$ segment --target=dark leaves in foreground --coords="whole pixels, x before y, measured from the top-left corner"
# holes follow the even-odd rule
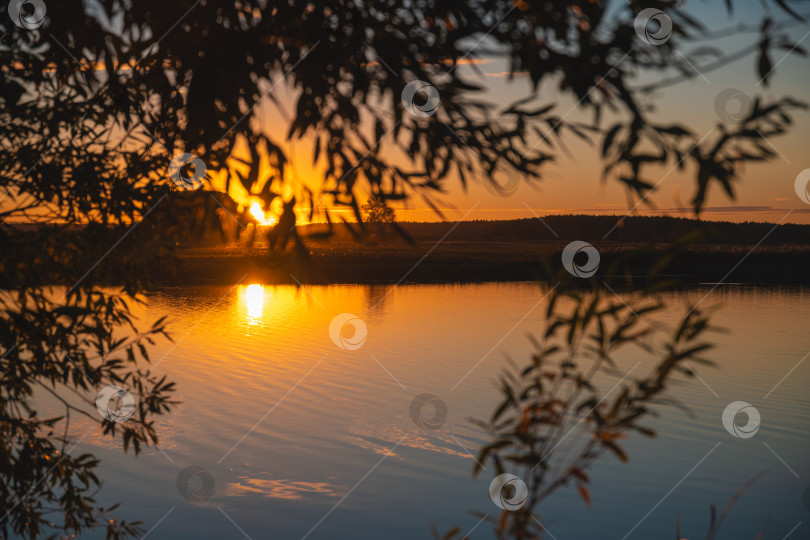
[[[549,304],[541,337],[532,339],[535,349],[530,362],[522,367],[512,363],[497,381],[502,398],[489,419],[474,421],[490,438],[476,456],[473,474],[478,475],[484,466],[491,465],[494,475],[512,471],[528,485],[528,503],[518,510],[508,511],[487,519],[494,527],[496,537],[502,539],[545,538],[539,514],[542,501],[564,486],[573,485],[586,506],[591,504],[588,468],[607,453],[624,462],[630,460],[622,441],[635,434],[653,438],[656,433],[649,420],[661,406],[685,407],[665,393],[667,386],[676,377],[692,377],[694,366],[712,364],[703,356],[710,348],[704,336],[711,329],[707,313],[697,306],[690,307],[675,328],[664,327],[653,318],[664,306],[654,296],[641,293],[617,296],[599,283],[590,292],[561,287],[549,293]],[[639,348],[646,353],[643,359],[634,364],[624,358],[628,351]],[[666,340],[652,339],[664,333]]]

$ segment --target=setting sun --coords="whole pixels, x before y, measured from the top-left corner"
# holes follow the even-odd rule
[[[262,210],[260,203],[258,201],[254,201],[251,206],[250,212],[259,223],[263,225],[273,225],[276,223],[276,219],[272,216],[265,216],[265,214]]]

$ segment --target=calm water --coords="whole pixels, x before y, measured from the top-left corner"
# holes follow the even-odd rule
[[[456,525],[469,532],[479,521],[470,512],[499,513],[487,494],[492,468],[473,481],[468,449],[475,453],[484,439],[468,420],[487,417],[499,397],[492,383],[505,364],[505,354],[523,364],[532,350],[525,334],[540,331],[544,303],[533,310],[545,292],[533,284],[424,285],[388,287],[343,286],[296,288],[253,284],[234,287],[171,288],[150,294],[148,307],[137,314],[145,323],[168,314],[175,345],[162,340],[152,349],[156,370],[177,382],[182,405],[159,425],[162,453],[152,448],[137,457],[125,455],[77,420],[71,430],[75,437],[87,436],[77,448],[102,456],[100,503],[122,502],[121,517],[142,520],[149,538],[400,539],[430,538],[430,524],[444,531]],[[766,473],[733,509],[719,538],[752,539],[764,528],[767,538],[810,538],[810,510],[802,500],[810,480],[810,400],[810,360],[796,366],[810,349],[810,292],[806,289],[761,289],[730,285],[718,288],[704,303],[722,306],[714,321],[730,332],[715,335],[717,367],[700,370],[703,381],[688,378],[671,387],[670,394],[690,406],[698,417],[693,420],[678,410],[662,408],[660,418],[647,421],[661,433],[653,440],[634,435],[624,443],[631,458],[627,465],[608,455],[591,470],[592,507],[586,507],[571,486],[558,492],[542,507],[542,519],[556,540],[674,538],[676,513],[680,515],[684,538],[704,538],[712,503],[722,507],[742,484],[760,472]],[[721,414],[730,402],[748,401],[761,412],[761,428],[753,438],[734,438],[722,427]],[[365,320],[369,332],[363,348],[343,351],[332,342],[328,330],[332,318],[347,311]],[[438,431],[418,427],[408,415],[411,401],[424,391],[439,396],[448,406],[447,420]],[[176,485],[179,472],[190,464],[208,470],[215,483],[212,497],[196,505],[181,496]],[[701,298],[711,287],[666,295],[672,309],[656,318],[673,323],[687,302]],[[625,372],[641,361],[636,373],[651,368],[655,359],[640,349],[621,358],[619,369]],[[493,538],[490,526],[481,523],[471,538]],[[604,376],[600,384],[610,389],[619,378]]]

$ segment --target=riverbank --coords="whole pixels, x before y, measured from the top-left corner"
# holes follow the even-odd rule
[[[686,283],[742,282],[762,285],[795,284],[810,286],[810,225],[787,224],[710,222],[673,217],[547,216],[543,218],[494,221],[403,223],[386,227],[367,226],[364,233],[356,223],[299,225],[298,230],[307,256],[273,260],[268,255],[267,242],[246,242],[252,236],[263,241],[269,229],[248,227],[236,241],[228,243],[222,233],[199,234],[194,230],[184,230],[182,235],[165,233],[161,228],[142,225],[132,231],[123,227],[24,227],[14,232],[21,260],[52,252],[54,243],[73,242],[84,247],[74,262],[75,276],[66,285],[82,281],[88,268],[99,282],[117,285],[135,279],[145,285],[230,284],[238,282],[332,284],[472,282],[501,281],[553,281],[570,276],[550,274],[561,269],[560,258],[564,248],[574,239],[589,242],[601,254],[597,278],[603,281],[620,258],[632,260],[620,280],[634,286],[642,285],[652,268],[658,270],[658,277],[670,277]],[[30,277],[35,284],[50,282],[48,274],[32,274],[18,268],[5,285],[7,289]],[[160,251],[155,251],[155,237],[161,237]],[[658,263],[666,257],[664,268]]]
[[[257,243],[251,248],[235,244],[231,245],[183,249],[174,268],[157,277],[159,281],[169,284],[209,283],[228,284],[239,282],[331,284],[344,283],[424,283],[447,282],[523,281],[555,279],[546,269],[560,267],[560,256],[568,241],[545,242],[477,241],[473,242],[444,241],[368,245],[350,242],[308,243],[309,262],[293,258],[281,261],[269,259],[265,243]],[[810,284],[810,246],[733,246],[699,245],[674,253],[661,275],[689,282],[740,282],[762,284]],[[630,273],[622,276],[626,281],[641,284],[659,259],[668,253],[667,246],[649,246],[615,243],[599,244],[600,266],[596,278],[606,276],[619,257],[631,257]]]

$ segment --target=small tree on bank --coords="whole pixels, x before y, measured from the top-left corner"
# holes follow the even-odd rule
[[[367,223],[374,224],[389,224],[394,223],[396,219],[395,210],[387,206],[384,200],[378,197],[372,197],[362,207],[364,219]]]
[[[386,240],[388,236],[388,232],[393,229],[396,219],[395,210],[387,206],[385,200],[376,196],[372,196],[361,208],[363,212],[363,218],[366,223],[370,225],[370,240],[374,243]]]

